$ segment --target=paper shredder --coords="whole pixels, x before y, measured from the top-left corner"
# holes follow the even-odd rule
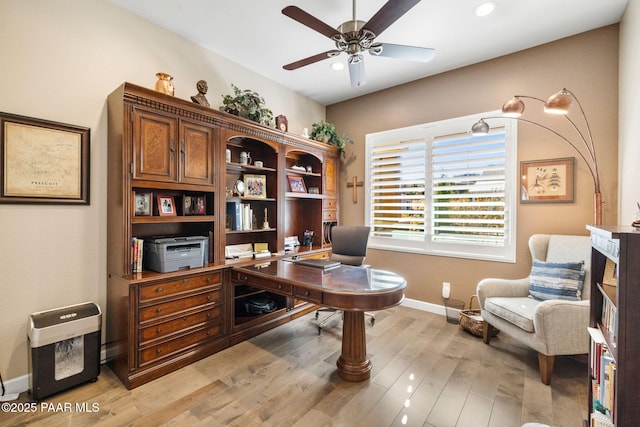
[[[37,400],[85,382],[96,380],[100,372],[100,357],[102,314],[99,305],[90,302],[34,313],[29,316],[28,342],[29,346],[29,383],[32,399]]]

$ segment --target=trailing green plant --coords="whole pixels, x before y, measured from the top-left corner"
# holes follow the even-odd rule
[[[322,121],[312,124],[312,128],[309,137],[314,140],[324,142],[336,146],[339,150],[340,154],[344,157],[346,156],[345,151],[346,143],[353,144],[353,141],[346,132],[341,135],[338,134],[335,125],[323,119]]]
[[[234,95],[223,95],[223,104],[220,108],[221,111],[244,117],[261,124],[272,127],[275,126],[273,114],[272,110],[266,107],[264,98],[260,96],[257,92],[248,89],[242,90],[232,84]]]

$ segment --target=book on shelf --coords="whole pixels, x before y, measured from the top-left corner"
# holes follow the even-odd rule
[[[590,417],[590,427],[615,427],[611,419],[605,415],[601,413],[597,412],[593,412]]]
[[[230,222],[231,230],[237,231],[242,229],[242,205],[239,200],[227,200],[226,204],[226,208],[227,214],[230,218]]]
[[[138,273],[142,272],[143,262],[143,253],[144,240],[139,238],[133,237],[131,245],[131,273]]]
[[[607,298],[603,298],[602,303],[601,323],[614,337],[617,336],[617,325],[618,319],[616,306]]]
[[[590,364],[592,392],[593,400],[592,405],[594,413],[600,413],[599,419],[613,419],[615,410],[616,367],[616,362],[609,350],[605,337],[600,329],[589,327],[588,332],[590,336]]]

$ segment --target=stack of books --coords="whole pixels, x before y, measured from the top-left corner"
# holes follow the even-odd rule
[[[131,244],[131,273],[138,273],[142,272],[143,268],[144,240],[133,236]]]

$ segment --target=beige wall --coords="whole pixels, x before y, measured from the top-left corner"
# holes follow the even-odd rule
[[[61,0],[53,1],[31,0],[0,0],[0,111],[72,124],[91,128],[91,206],[0,205],[0,371],[5,381],[27,374],[27,318],[30,313],[86,301],[98,302],[105,312],[106,278],[106,257],[107,95],[125,81],[152,88],[155,82],[155,73],[162,70],[175,76],[176,96],[185,100],[196,93],[195,82],[202,78],[209,82],[208,100],[216,109],[220,104],[222,94],[231,93],[230,83],[259,91],[275,114],[286,113],[293,133],[325,117],[325,107],[205,50],[118,8],[105,0]]]
[[[617,191],[618,25],[607,27],[376,93],[327,107],[327,119],[335,123],[340,132],[346,131],[357,143],[348,147],[341,178],[343,183],[355,175],[361,181],[364,176],[364,134],[499,109],[504,102],[517,93],[545,98],[564,87],[573,91],[579,98],[588,115],[595,140],[603,192],[606,203],[604,209],[604,224],[617,222]],[[593,181],[582,161],[577,159],[575,204],[518,204],[517,209],[517,264],[469,260],[377,250],[369,250],[367,262],[376,267],[389,269],[404,275],[408,279],[407,297],[442,305],[441,290],[443,280],[452,283],[452,297],[468,302],[478,281],[485,276],[514,278],[527,276],[530,264],[527,242],[529,235],[536,233],[586,234],[585,224],[593,222]],[[518,129],[518,161],[578,156],[567,145],[544,130],[520,123]],[[364,190],[360,189],[358,204],[352,202],[350,191],[342,184],[341,219],[344,224],[362,224],[364,219]],[[528,102],[527,111],[534,120],[546,120],[550,126],[570,135],[571,129],[564,130],[562,119],[534,113],[542,104]]]
[[[639,211],[637,203],[640,203],[640,168],[638,164],[640,157],[640,57],[640,0],[629,0],[620,28],[620,78],[619,128],[620,196],[620,208],[619,223],[628,225],[632,222],[634,214]]]

